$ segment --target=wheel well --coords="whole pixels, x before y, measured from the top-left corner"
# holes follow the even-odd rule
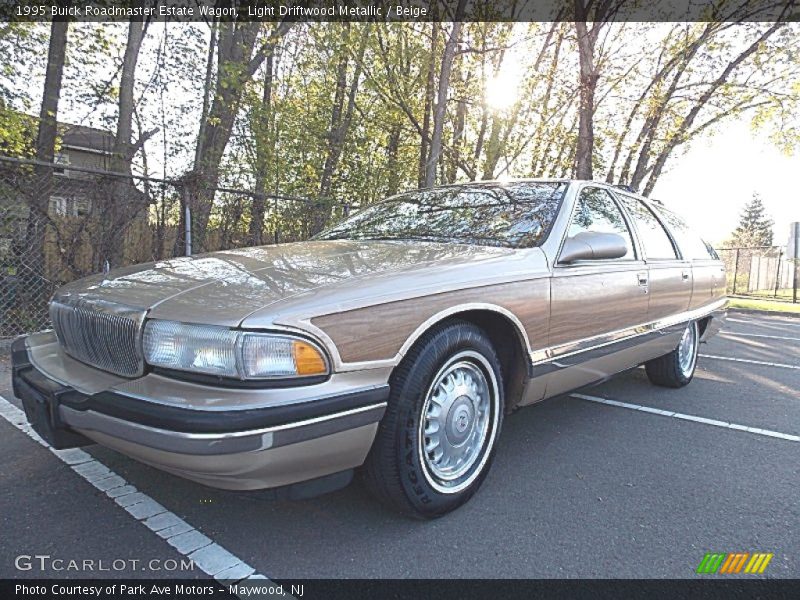
[[[698,323],[699,338],[702,338],[708,325],[709,325],[711,318],[710,316],[699,320]]]
[[[513,321],[504,315],[494,311],[477,309],[456,313],[449,316],[447,320],[455,319],[469,322],[482,329],[489,338],[497,353],[501,364],[506,400],[506,409],[509,411],[514,409],[520,400],[528,373],[528,352],[525,342]]]

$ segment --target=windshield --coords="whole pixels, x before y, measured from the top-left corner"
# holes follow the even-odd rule
[[[414,192],[393,197],[371,206],[316,236],[318,240],[348,239],[411,240],[440,241],[521,248],[537,246],[544,241],[554,220],[567,187],[566,182],[520,182],[505,184],[478,184],[440,188]]]

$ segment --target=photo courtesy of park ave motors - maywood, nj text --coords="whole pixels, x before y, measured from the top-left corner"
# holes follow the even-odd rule
[[[0,591],[8,598],[369,598],[558,597],[632,596],[789,598],[796,594],[800,569],[797,491],[800,487],[800,195],[800,5],[794,0],[309,0],[119,0],[74,2],[11,0],[0,5],[0,447],[0,514],[5,515],[0,553]]]

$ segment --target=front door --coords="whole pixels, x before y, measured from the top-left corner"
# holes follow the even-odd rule
[[[551,305],[546,396],[553,396],[602,379],[628,367],[633,353],[620,348],[619,341],[630,336],[636,327],[644,323],[647,317],[649,284],[646,264],[637,253],[629,225],[615,199],[605,189],[589,185],[579,191],[567,236],[573,236],[583,231],[618,234],[627,241],[628,253],[620,259],[600,260],[581,260],[565,265],[556,263],[552,280]]]

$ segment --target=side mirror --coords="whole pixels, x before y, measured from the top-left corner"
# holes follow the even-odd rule
[[[618,234],[593,232],[582,232],[566,239],[559,258],[559,263],[569,263],[579,260],[614,259],[624,257],[628,250],[624,238]]]

